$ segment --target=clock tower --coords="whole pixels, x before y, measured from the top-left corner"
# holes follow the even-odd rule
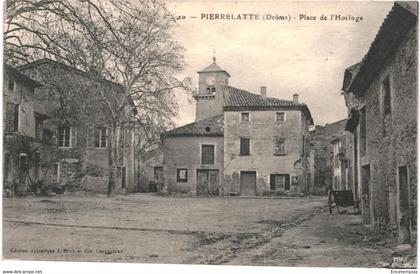
[[[193,97],[196,101],[196,121],[205,119],[223,113],[223,96],[220,90],[220,86],[226,86],[229,84],[229,80],[230,74],[224,70],[219,67],[216,63],[216,57],[213,57],[213,61],[212,64],[200,71],[198,71],[199,77],[199,81],[198,94]]]

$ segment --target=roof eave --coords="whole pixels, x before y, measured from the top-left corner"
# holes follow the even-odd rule
[[[394,5],[390,12],[384,21],[362,62],[358,72],[352,81],[348,89],[351,92],[361,97],[367,89],[369,85],[377,76],[386,64],[390,57],[392,57],[396,50],[398,48],[404,37],[417,21],[417,16],[408,10],[397,4]]]
[[[197,71],[197,73],[209,73],[218,72],[222,72],[226,74],[230,77],[232,76],[228,73],[228,72],[224,70],[220,70],[208,71],[203,70],[201,71]]]

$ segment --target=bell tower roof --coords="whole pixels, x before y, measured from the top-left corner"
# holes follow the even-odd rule
[[[213,72],[223,72],[227,74],[230,78],[230,74],[226,71],[220,68],[216,63],[216,58],[214,55],[212,64],[203,69],[204,70],[198,71],[198,73]]]

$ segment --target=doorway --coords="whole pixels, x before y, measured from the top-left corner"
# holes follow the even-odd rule
[[[361,171],[362,195],[362,218],[363,224],[371,224],[370,203],[370,188],[371,180],[370,165],[364,165],[366,166],[362,166]]]
[[[398,168],[398,175],[399,197],[399,209],[398,216],[399,216],[398,220],[399,234],[398,232],[399,238],[400,243],[411,243],[411,227],[410,204],[410,194],[408,180],[408,171],[407,166],[402,166]]]
[[[219,189],[219,170],[201,169],[197,169],[197,179],[196,194],[199,195],[218,195]]]
[[[254,171],[241,171],[240,174],[240,195],[243,196],[255,196],[256,194],[256,172]]]

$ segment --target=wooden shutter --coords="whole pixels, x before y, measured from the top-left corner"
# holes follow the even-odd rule
[[[240,155],[249,155],[250,153],[250,139],[248,138],[240,138]]]
[[[77,145],[77,127],[70,127],[70,147],[76,147]]]
[[[214,164],[214,145],[202,145],[202,164]]]
[[[20,109],[19,104],[15,104],[14,107],[13,125],[14,126],[13,131],[16,132],[19,130],[19,115]]]
[[[90,147],[94,147],[95,145],[95,128],[91,127],[89,127],[87,131],[87,146]]]
[[[8,134],[9,133],[13,132],[14,128],[14,112],[15,108],[13,103],[7,103],[6,106],[6,119],[5,130]]]
[[[290,190],[290,176],[291,175],[287,174],[285,176],[285,190]]]
[[[58,145],[58,128],[56,127],[57,128],[52,128],[52,144],[54,145]]]
[[[108,128],[107,126],[103,132],[102,130],[102,134],[105,133],[105,137],[106,138],[102,137],[104,139],[102,139],[105,143],[106,144],[101,146],[103,147],[107,147],[108,146],[109,132]]]

